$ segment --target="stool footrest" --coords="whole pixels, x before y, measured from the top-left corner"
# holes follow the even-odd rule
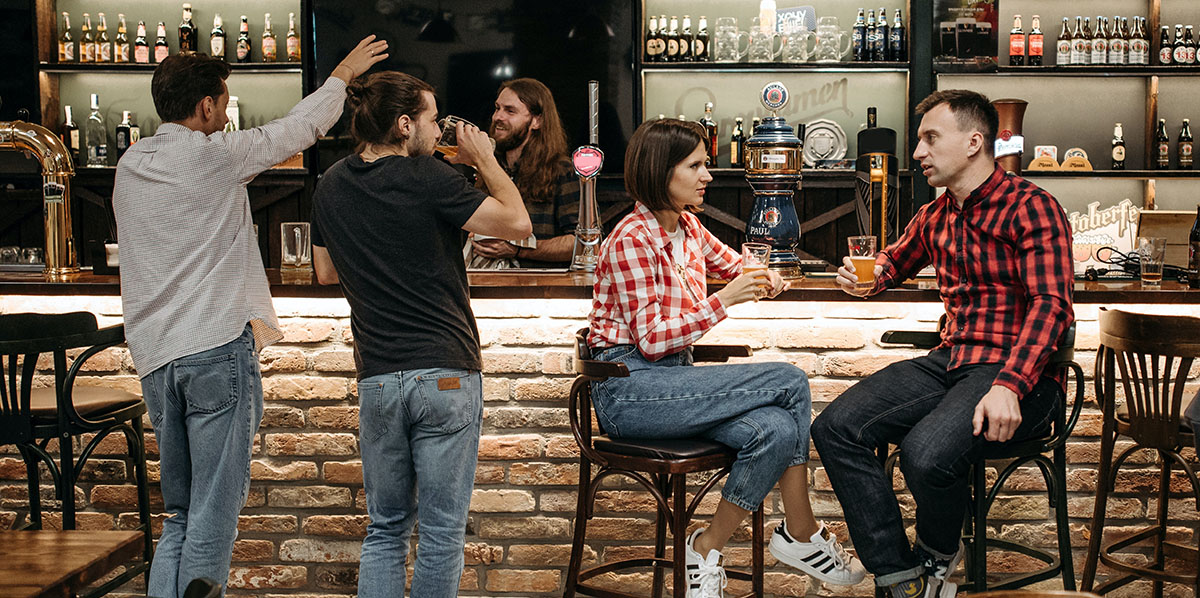
[[[603,598],[642,598],[642,595],[629,593],[611,589],[598,587],[584,582],[593,578],[610,573],[615,573],[629,569],[645,567],[653,567],[663,569],[668,578],[672,574],[673,563],[670,559],[647,557],[643,558],[627,559],[604,564],[580,571],[574,593]],[[749,572],[738,570],[726,569],[726,575],[728,579],[753,582],[753,575]],[[733,598],[753,598],[754,593],[750,592]]]
[[[1059,556],[1054,553],[1024,544],[1011,541],[993,538],[987,538],[987,547],[1017,553],[1039,560],[1047,565],[1034,571],[1004,576],[999,583],[987,585],[987,590],[1006,590],[1022,588],[1031,584],[1057,577],[1061,573],[1062,568]],[[983,591],[981,587],[976,586],[976,591]]]
[[[1100,562],[1122,573],[1158,581],[1193,585],[1197,575],[1196,571],[1171,573],[1158,569],[1133,565],[1122,559],[1117,551],[1158,535],[1161,530],[1158,526],[1150,526],[1132,535],[1103,544],[1098,555]],[[1192,547],[1164,541],[1162,547],[1164,555],[1185,560],[1195,560],[1198,550]],[[1103,588],[1121,581],[1124,577],[1112,580],[1098,588]],[[1124,583],[1113,586],[1118,587]]]

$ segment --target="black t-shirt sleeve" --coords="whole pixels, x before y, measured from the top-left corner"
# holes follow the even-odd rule
[[[321,234],[316,211],[315,202],[310,214],[310,223],[311,241],[313,246],[325,247],[325,243]]]
[[[470,218],[489,195],[485,192],[472,186],[466,178],[442,161],[431,156],[420,158],[417,167],[424,174],[425,186],[429,191],[434,210],[437,215],[457,228],[461,228]]]

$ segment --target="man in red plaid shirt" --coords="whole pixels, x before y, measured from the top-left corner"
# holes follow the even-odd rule
[[[846,391],[815,420],[811,433],[843,508],[858,554],[887,597],[953,597],[957,587],[947,579],[963,556],[960,532],[968,501],[968,468],[987,445],[1032,437],[1047,432],[1063,387],[1044,371],[1057,342],[1073,321],[1071,233],[1064,211],[1051,195],[1021,177],[1006,173],[993,160],[999,117],[987,98],[972,91],[946,90],[933,93],[916,108],[922,118],[914,157],[931,184],[947,191],[919,210],[900,239],[880,253],[875,264],[876,285],[868,291],[855,291],[856,276],[849,258],[839,270],[837,282],[849,294],[870,295],[896,286],[932,263],[947,314],[941,344],[928,355],[890,365]],[[909,544],[893,488],[874,452],[883,441],[901,446],[900,466],[917,506],[916,545]]]

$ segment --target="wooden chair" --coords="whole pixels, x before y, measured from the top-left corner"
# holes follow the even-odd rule
[[[74,386],[75,379],[84,363],[99,352],[124,342],[123,325],[98,329],[95,316],[85,312],[64,314],[20,314],[0,315],[0,444],[15,444],[26,466],[29,495],[29,520],[24,527],[40,529],[42,525],[38,464],[43,462],[51,473],[62,508],[62,529],[76,529],[75,484],[94,450],[110,433],[119,432],[125,436],[129,453],[134,462],[140,522],[137,529],[144,534],[143,561],[127,566],[123,573],[91,591],[90,596],[101,595],[142,573],[148,575],[152,552],[149,499],[142,418],[147,408],[141,397],[116,389]],[[41,354],[51,354],[54,373],[54,387],[33,388],[37,362]],[[76,458],[72,437],[94,434]],[[58,440],[59,459],[57,463],[46,447],[52,439]],[[77,348],[85,348],[68,369],[66,352]]]
[[[1074,360],[1075,325],[1071,324],[1052,356],[1046,370],[1059,370],[1068,382],[1074,377],[1073,399],[1068,403],[1065,395],[1055,414],[1050,431],[1046,436],[1008,443],[988,449],[970,470],[971,492],[970,504],[964,524],[965,564],[968,582],[959,588],[982,592],[989,589],[1012,590],[1061,575],[1065,590],[1075,590],[1075,583],[1066,491],[1066,444],[1079,417],[1084,400],[1083,370]],[[1016,542],[987,536],[987,518],[991,508],[1007,480],[1020,468],[1032,463],[1039,468],[1047,488],[1050,506],[1054,509],[1058,540],[1057,553]],[[987,553],[989,548],[1019,553],[1041,561],[1045,566],[1035,571],[1012,575],[988,588]],[[942,342],[939,332],[889,331],[882,336],[881,343],[907,344],[930,350]],[[898,448],[889,455],[887,446],[881,446],[878,452],[891,479],[898,459],[903,459]],[[986,481],[987,461],[1007,461],[990,487]]]
[[[1194,467],[1178,454],[1183,447],[1195,445],[1193,432],[1182,419],[1185,382],[1195,359],[1200,356],[1200,318],[1191,317],[1135,314],[1101,308],[1099,321],[1101,346],[1098,352],[1095,377],[1096,393],[1103,415],[1100,462],[1090,540],[1081,586],[1102,595],[1142,577],[1152,580],[1154,596],[1162,597],[1164,581],[1189,585],[1200,596],[1200,553],[1195,546],[1186,546],[1166,540],[1171,471],[1177,464],[1191,483],[1192,496],[1200,502],[1200,487]],[[1103,541],[1107,501],[1121,467],[1131,454],[1142,449],[1155,450],[1161,463],[1156,522],[1137,533],[1115,540]],[[1152,553],[1150,565],[1137,564],[1120,556],[1118,551],[1140,543],[1149,539]],[[1116,570],[1119,575],[1093,589],[1098,562]],[[1167,556],[1195,564],[1188,571],[1169,571],[1164,564]],[[1117,436],[1128,436],[1136,443],[1113,458]],[[1126,399],[1123,407],[1115,404],[1118,379]]]
[[[1101,598],[1097,595],[1089,592],[1060,590],[1038,590],[1034,591],[1024,590],[1002,590],[979,593],[966,594],[970,598]]]
[[[630,374],[623,363],[592,360],[584,328],[577,333],[575,370],[578,374],[569,395],[569,411],[572,431],[580,448],[580,475],[573,541],[564,597],[571,598],[577,593],[605,598],[637,598],[635,594],[600,587],[587,582],[595,577],[632,568],[653,567],[653,597],[662,596],[664,570],[669,569],[673,572],[673,596],[683,598],[686,590],[684,553],[688,524],[705,495],[728,473],[737,452],[723,444],[705,439],[641,440],[619,439],[593,434],[591,395],[591,383],[614,377],[626,377]],[[587,523],[592,516],[595,496],[604,478],[622,474],[646,488],[657,504],[654,556],[610,562],[581,571]],[[752,514],[752,572],[727,570],[727,578],[752,581],[752,592],[746,597],[763,595],[764,521],[761,505]],[[743,357],[751,354],[748,346],[693,346],[694,362],[725,362],[731,357]],[[688,503],[685,483],[687,474],[714,471]],[[673,538],[673,560],[665,558],[666,532],[669,528]],[[599,466],[593,475],[593,466]]]

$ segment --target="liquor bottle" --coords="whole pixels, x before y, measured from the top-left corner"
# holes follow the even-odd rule
[[[295,27],[294,13],[289,13],[289,28],[285,40],[288,62],[299,62],[301,58],[300,38]]]
[[[684,15],[682,23],[682,29],[679,40],[679,54],[678,58],[680,62],[690,62],[693,60],[692,53],[692,43],[693,39],[691,27],[690,15]]]
[[[136,116],[135,112],[129,111],[130,135],[130,145],[136,144],[140,139],[140,128],[137,124]]]
[[[902,20],[901,9],[898,8],[895,10],[893,23],[889,31],[889,35],[890,39],[889,44],[890,47],[889,52],[891,60],[901,62],[908,62],[907,47],[907,40],[906,29]]]
[[[718,129],[717,124],[713,118],[713,103],[708,101],[705,105],[704,115],[700,122],[706,132],[706,137],[708,156],[708,163],[709,167],[716,167],[718,155]]]
[[[1010,32],[1009,62],[1011,66],[1024,66],[1025,62],[1026,48],[1026,35],[1022,27],[1021,15],[1014,15],[1013,26]]]
[[[119,63],[126,63],[130,62],[130,46],[127,34],[127,26],[124,14],[118,14],[118,29],[113,48],[113,54],[114,62]]]
[[[1183,119],[1181,130],[1178,139],[1177,149],[1178,151],[1178,168],[1189,170],[1193,168],[1193,138],[1190,129],[1189,119]]]
[[[1056,65],[1064,65],[1071,64],[1072,46],[1072,34],[1069,27],[1069,22],[1067,17],[1063,17],[1061,30],[1058,36],[1057,40]]]
[[[657,62],[656,48],[657,48],[658,25],[657,16],[652,15],[649,19],[647,27],[647,31],[645,37],[643,62],[648,63]]]
[[[139,21],[134,44],[134,60],[136,63],[145,64],[150,62],[150,56],[149,45],[146,36],[146,27],[144,21]]]
[[[851,35],[853,60],[857,62],[867,61],[869,57],[867,46],[867,27],[864,9],[860,8],[854,25],[853,26]]]
[[[1185,64],[1192,65],[1196,64],[1197,45],[1195,39],[1192,25],[1187,25],[1185,28],[1184,44],[1186,49]]]
[[[1172,59],[1173,63],[1179,65],[1183,65],[1187,64],[1187,48],[1185,40],[1183,24],[1175,24],[1175,35]]]
[[[746,137],[743,130],[743,117],[736,117],[734,129],[731,135],[730,144],[730,166],[733,168],[740,168],[744,167],[743,154]]]
[[[1107,63],[1107,55],[1108,35],[1106,21],[1103,16],[1097,16],[1096,23],[1096,28],[1093,33],[1092,46],[1091,64],[1096,65],[1102,65]]]
[[[1028,37],[1028,47],[1027,51],[1028,57],[1027,62],[1029,66],[1043,66],[1044,44],[1044,35],[1040,27],[1040,15],[1033,15],[1032,20],[1032,27]]]
[[[59,47],[58,62],[63,63],[76,62],[75,42],[71,32],[68,12],[64,11],[62,14],[63,18],[63,27],[62,32],[59,38]]]
[[[1121,17],[1113,16],[1113,24],[1109,33],[1107,63],[1111,65],[1122,65],[1126,64],[1127,46],[1124,31],[1122,27]]]
[[[1082,65],[1087,64],[1090,57],[1089,49],[1084,38],[1084,32],[1082,18],[1078,15],[1075,20],[1075,27],[1071,37],[1071,59],[1070,63],[1073,65]]]
[[[679,44],[678,21],[677,16],[672,16],[669,22],[669,26],[665,37],[666,41],[666,62],[677,62],[679,59]]]
[[[889,29],[886,18],[886,11],[885,7],[881,7],[878,13],[878,18],[876,30],[876,42],[873,52],[877,61],[887,61],[892,60],[889,50],[890,44],[890,37]]]
[[[118,161],[132,144],[130,131],[131,127],[130,120],[130,111],[123,111],[122,120],[115,129],[115,143]]]
[[[179,45],[180,53],[191,54],[199,51],[198,38],[198,30],[192,21],[192,10],[190,2],[183,4],[183,14],[181,23],[179,27]]]
[[[91,113],[85,125],[85,140],[87,155],[86,167],[102,167],[107,166],[107,134],[100,111],[98,98],[98,94],[91,94]]]
[[[96,62],[109,63],[113,61],[113,50],[110,38],[107,32],[106,18],[104,13],[98,13],[99,21],[97,29],[96,54]]]
[[[876,40],[878,32],[876,22],[874,10],[872,8],[868,14],[865,38],[865,52],[867,61],[873,61],[877,60],[875,53]]]
[[[1116,123],[1114,129],[1113,135],[1111,156],[1112,160],[1112,170],[1125,170],[1125,165],[1126,149],[1123,137],[1123,130],[1122,123]]]
[[[97,46],[95,37],[92,31],[92,27],[89,13],[83,13],[84,21],[81,28],[80,53],[80,63],[95,63],[97,55]]]
[[[709,36],[706,17],[701,15],[698,22],[698,29],[692,43],[692,52],[693,60],[700,62],[705,62],[709,61]]]
[[[1192,289],[1200,289],[1200,204],[1197,207],[1197,218],[1190,232],[1189,237],[1188,286]]]
[[[226,34],[223,28],[223,21],[220,15],[216,14],[214,17],[213,26],[210,36],[210,55],[223,61],[227,61],[226,52]]]
[[[80,130],[73,119],[72,107],[68,105],[64,107],[65,111],[66,119],[62,129],[61,137],[70,154],[72,162],[78,165],[81,158]]]
[[[1170,34],[1169,26],[1162,24],[1160,31],[1159,65],[1171,65],[1173,62],[1173,56],[1174,50]]]
[[[242,14],[241,20],[239,36],[237,40],[236,51],[237,63],[247,63],[251,61],[252,51],[251,52],[252,45],[249,36],[249,29],[247,17]]]
[[[156,39],[154,47],[154,61],[159,64],[169,56],[169,46],[166,37],[166,31],[165,24],[160,21],[157,26]]]
[[[270,13],[264,14],[264,27],[262,35],[262,62],[275,62],[277,58],[277,39],[271,28]]]
[[[1156,156],[1155,165],[1157,169],[1162,170],[1168,169],[1170,164],[1170,144],[1167,132],[1165,119],[1160,119],[1157,126],[1155,137],[1155,141],[1157,149]]]

